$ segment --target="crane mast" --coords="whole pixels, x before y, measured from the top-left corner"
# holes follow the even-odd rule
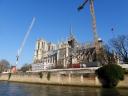
[[[83,9],[87,2],[89,1],[90,11],[92,19],[92,28],[94,40],[94,46],[97,47],[98,42],[97,44],[98,38],[98,36],[96,26],[96,20],[94,8],[94,3],[93,5],[94,1],[95,0],[86,0],[82,3],[84,4],[82,4],[78,7],[78,11],[79,10]]]
[[[93,5],[94,1],[95,0],[90,0],[90,11],[92,18],[92,26],[94,38],[94,44],[97,44],[98,38],[98,36],[96,26],[96,20],[94,8],[94,3]]]
[[[17,65],[19,60],[19,58],[23,49],[24,46],[29,35],[35,22],[35,17],[33,17],[32,21],[27,31],[23,40],[19,49],[18,50],[16,58],[16,62],[15,65]]]

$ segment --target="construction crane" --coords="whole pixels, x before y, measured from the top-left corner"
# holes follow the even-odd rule
[[[22,42],[20,48],[19,48],[17,53],[15,66],[17,66],[19,59],[20,56],[22,52],[24,46],[29,35],[32,29],[35,22],[35,17],[33,17],[32,21],[28,29]]]
[[[79,11],[83,9],[87,2],[88,3],[89,1],[90,7],[90,11],[92,18],[92,26],[94,38],[94,42],[95,48],[97,46],[98,42],[98,36],[96,26],[96,20],[94,8],[94,0],[85,0],[78,8]]]
[[[97,61],[98,66],[100,62],[100,64],[104,63],[101,61],[103,61],[103,57],[105,56],[105,52],[104,52],[102,44],[102,40],[98,37],[96,26],[96,20],[94,8],[94,0],[84,0],[84,1],[78,8],[79,11],[84,8],[85,5],[89,2],[90,7],[90,11],[92,19],[92,28],[94,39],[94,46],[96,50],[95,49],[96,55],[96,57],[95,57],[98,62]],[[102,55],[104,54],[104,56]]]

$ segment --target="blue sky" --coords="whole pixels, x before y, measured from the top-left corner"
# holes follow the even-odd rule
[[[79,42],[83,42],[92,41],[93,39],[92,29],[91,24],[91,18],[90,14],[89,5],[87,4],[84,9],[80,12],[77,11],[77,7],[85,0],[0,0],[0,53],[0,59],[6,59],[13,64],[15,63],[17,51],[18,50],[26,32],[31,22],[33,16],[37,17],[36,18],[36,21],[27,41],[24,48],[20,58],[18,66],[22,66],[25,63],[31,63],[33,58],[35,43],[38,38],[43,38],[47,40],[52,42],[57,43],[58,41],[65,40],[69,33],[70,27],[72,24],[73,32]],[[117,35],[123,34],[127,34],[128,30],[128,5],[128,0],[94,0],[95,2],[94,7],[95,5],[95,11],[97,23],[97,31],[99,36],[106,42],[111,38],[113,37],[113,33],[111,32],[111,28],[114,28],[114,34]]]

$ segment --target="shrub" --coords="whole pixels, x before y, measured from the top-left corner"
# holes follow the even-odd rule
[[[103,87],[116,87],[116,85],[117,85],[119,81],[124,79],[124,71],[119,65],[113,64],[107,64],[109,65],[104,65],[104,66],[99,68],[99,69],[96,70],[96,74],[97,74],[99,79],[102,84]]]

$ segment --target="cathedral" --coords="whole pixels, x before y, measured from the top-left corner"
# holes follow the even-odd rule
[[[45,41],[47,40],[40,39],[36,41],[36,45],[34,55],[32,67],[33,72],[35,70],[39,70],[54,69],[71,68],[81,68],[91,66],[100,66],[100,63],[97,62],[96,49],[94,45],[95,44],[82,44],[78,43],[75,37],[74,37],[71,33],[69,37],[65,42],[61,42],[58,44],[54,44],[50,42]],[[102,44],[102,42],[100,39],[99,42],[100,43]]]

